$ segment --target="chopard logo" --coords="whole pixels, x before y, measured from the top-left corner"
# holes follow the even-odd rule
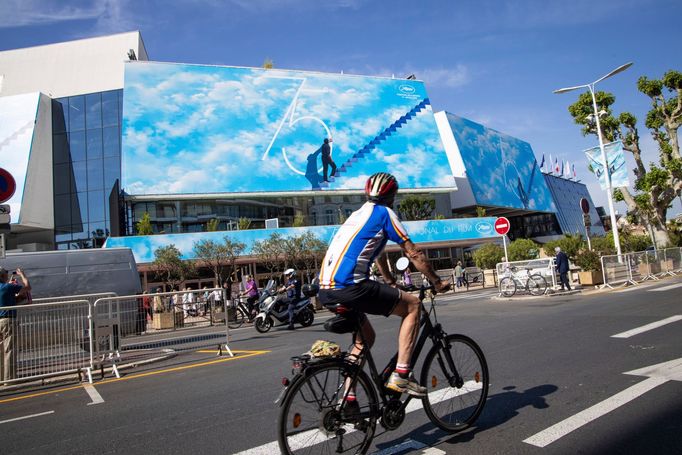
[[[476,228],[477,232],[484,234],[486,234],[492,232],[492,226],[488,223],[480,222],[476,224]]]
[[[417,91],[416,90],[413,86],[404,84],[399,86],[399,91],[406,94],[413,94]]]

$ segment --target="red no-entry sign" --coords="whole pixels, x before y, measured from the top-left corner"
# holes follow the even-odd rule
[[[0,168],[0,203],[4,203],[12,197],[16,189],[16,183],[13,177],[9,172],[2,168]]]
[[[505,235],[509,232],[510,228],[510,224],[508,219],[505,217],[499,217],[495,222],[494,227],[495,231],[500,235]]]

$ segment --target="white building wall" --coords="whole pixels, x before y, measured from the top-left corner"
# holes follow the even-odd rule
[[[40,91],[54,98],[118,89],[122,89],[124,84],[124,62],[129,61],[128,53],[131,48],[139,61],[148,59],[140,33],[136,31],[113,35],[0,52],[0,97]]]

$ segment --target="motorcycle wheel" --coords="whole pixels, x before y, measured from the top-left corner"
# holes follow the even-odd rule
[[[299,316],[299,320],[300,324],[304,327],[307,327],[311,325],[314,321],[314,313],[309,309],[305,309],[305,310],[301,312]]]
[[[257,318],[255,321],[254,325],[256,329],[259,333],[265,333],[269,331],[272,327],[273,325],[273,320],[269,316],[267,317],[261,318]]]

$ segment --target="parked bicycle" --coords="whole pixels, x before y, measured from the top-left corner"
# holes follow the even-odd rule
[[[413,397],[409,395],[401,401],[401,395],[384,388],[384,384],[396,366],[397,352],[379,374],[367,343],[363,343],[363,347],[357,358],[346,353],[334,357],[316,358],[306,355],[292,358],[295,375],[291,380],[283,379],[284,388],[279,398],[278,442],[282,454],[321,453],[366,453],[374,439],[377,420],[386,431],[400,428]],[[429,338],[433,345],[426,355],[422,369],[420,383],[428,388],[428,394],[421,399],[427,415],[434,424],[443,430],[454,433],[468,428],[480,415],[487,397],[489,382],[488,369],[482,350],[471,338],[458,334],[448,335],[438,322],[433,298],[428,312],[423,301],[430,286],[420,288],[421,313],[420,332],[410,364],[415,366]],[[362,340],[360,327],[365,316],[361,313],[337,305],[333,310],[337,316],[324,325],[326,329],[335,333],[353,333],[353,340]],[[347,396],[351,390],[355,391],[357,406],[347,406]]]
[[[506,276],[500,280],[500,294],[506,297],[512,297],[517,292],[519,288],[535,296],[544,295],[547,289],[547,283],[544,277],[538,273],[530,273],[534,269],[529,268],[525,268],[520,271],[514,266],[506,268]]]

